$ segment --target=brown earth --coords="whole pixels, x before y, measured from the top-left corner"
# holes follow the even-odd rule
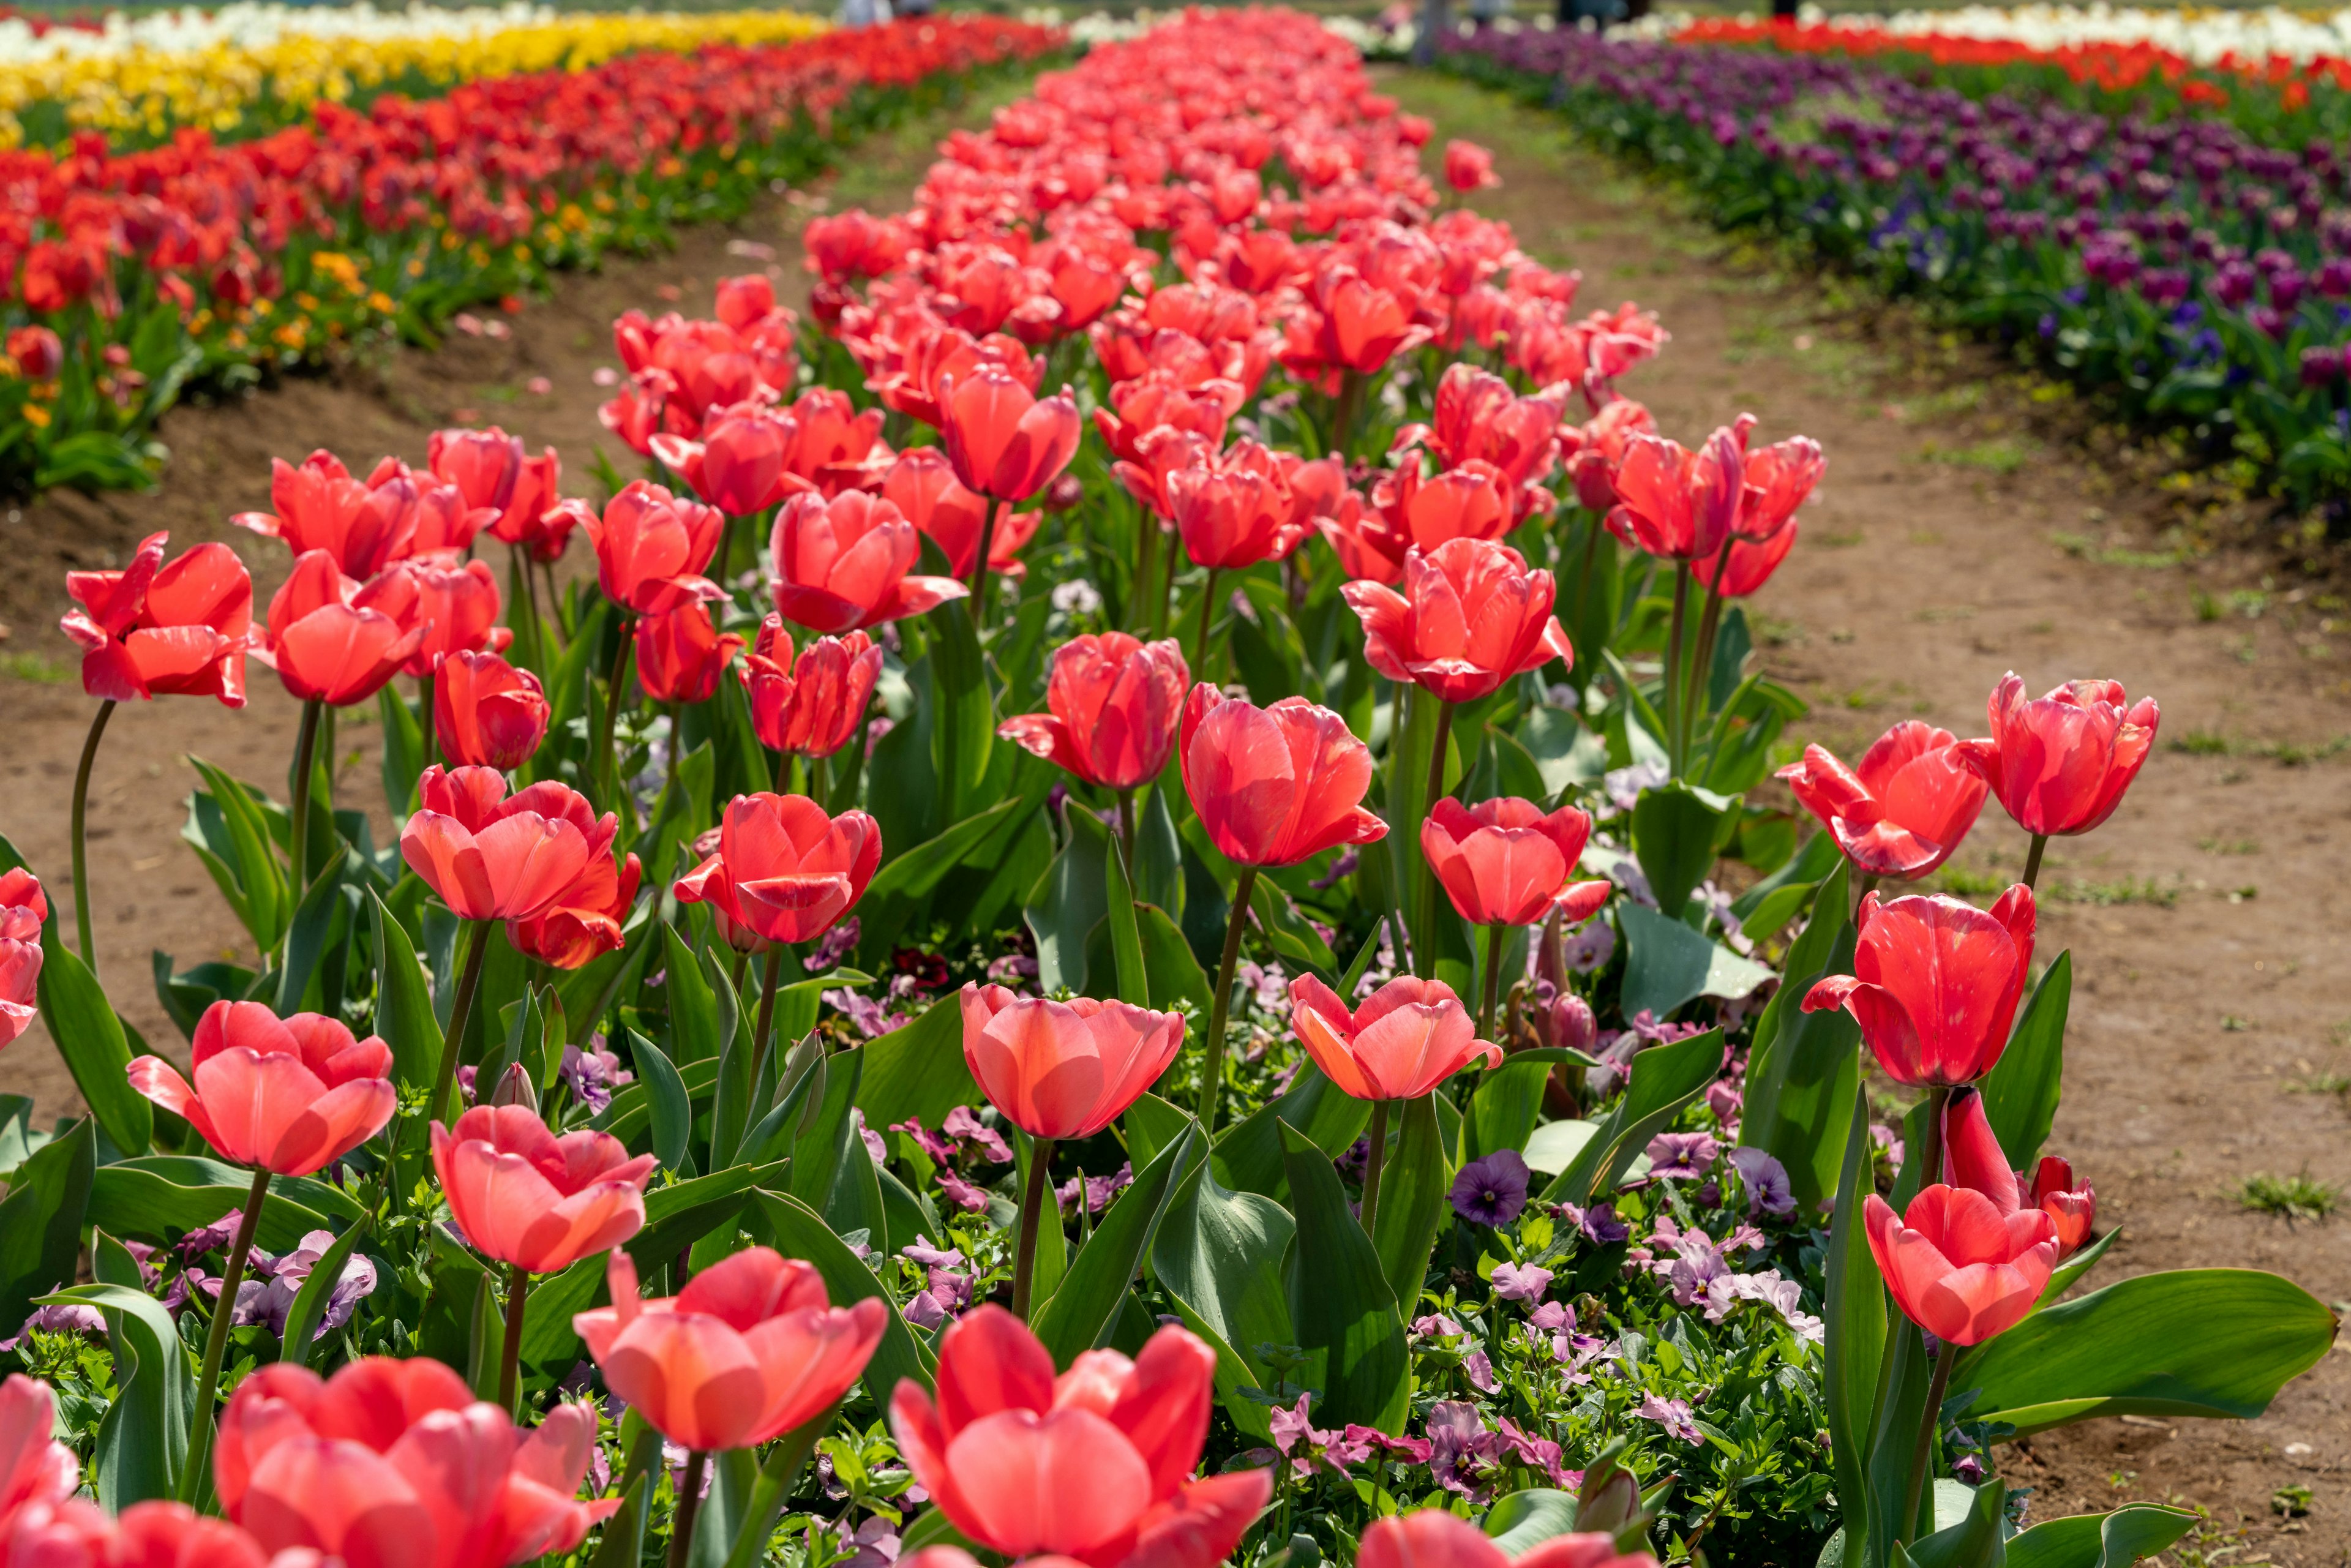
[[[1800,431],[1822,440],[1832,464],[1796,552],[1756,604],[1768,667],[1814,704],[1801,731],[1851,756],[1889,722],[1917,715],[1967,734],[1980,730],[1983,694],[2011,666],[2037,691],[2074,675],[2111,675],[2164,703],[2163,747],[2116,817],[2095,836],[2056,844],[2044,874],[2043,953],[2072,947],[2078,964],[2068,1094],[2053,1140],[2098,1187],[2101,1225],[2124,1231],[2099,1277],[2197,1264],[2276,1269],[2333,1303],[2351,1296],[2351,1235],[2341,1226],[2248,1211],[2237,1189],[2249,1173],[2351,1181],[2343,1102],[2321,1087],[2351,1067],[2351,953],[2346,953],[2351,793],[2330,746],[2351,731],[2351,683],[2335,640],[2343,602],[2262,549],[2150,549],[2179,511],[2137,461],[2095,462],[2062,432],[2086,423],[2062,395],[1971,351],[1728,247],[1678,201],[1572,147],[1558,123],[1450,82],[1396,76],[1406,105],[1497,149],[1504,186],[1480,201],[1545,260],[1580,265],[1592,304],[1633,298],[1661,311],[1675,341],[1626,386],[1686,441],[1748,408],[1765,414],[1765,439]],[[705,309],[716,277],[768,266],[796,292],[799,198],[772,204],[733,228],[688,231],[676,252],[568,279],[508,323],[508,338],[454,336],[446,346],[171,416],[162,433],[176,455],[155,495],[53,498],[0,517],[11,570],[0,581],[2,643],[0,826],[63,894],[68,798],[90,706],[67,675],[72,651],[52,630],[65,569],[118,564],[147,531],[231,541],[272,587],[284,553],[225,522],[266,502],[268,459],[326,445],[359,464],[386,450],[418,462],[435,425],[485,419],[564,451],[576,476],[603,434],[593,418],[611,317],[630,305]],[[2169,1555],[2182,1565],[2351,1561],[2351,1366],[2332,1354],[2252,1423],[2101,1421],[2023,1445],[2003,1459],[2038,1519],[2136,1500],[2178,1500],[2210,1510],[2209,1522]],[[147,981],[151,944],[187,964],[244,948],[244,935],[176,837],[193,752],[263,784],[282,779],[298,708],[260,669],[246,714],[177,700],[118,713],[96,767],[90,850],[100,963],[125,1018],[164,1050],[179,1044]],[[882,203],[904,196],[946,119],[869,144],[820,201]],[[45,1117],[78,1106],[60,1061],[37,1030],[0,1061],[0,1089],[34,1094]],[[2024,841],[1994,806],[1958,860],[1959,878],[2016,873]],[[381,810],[371,728],[345,721],[341,796]],[[2308,1487],[2306,1518],[2273,1511],[2273,1493]]]

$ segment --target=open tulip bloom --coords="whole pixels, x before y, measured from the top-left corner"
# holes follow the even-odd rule
[[[1479,1016],[1479,1033],[1490,1033],[1499,989],[1503,945],[1510,928],[1542,923],[1557,913],[1562,926],[1577,925],[1595,914],[1614,890],[1607,879],[1572,880],[1592,830],[1589,815],[1571,806],[1548,813],[1531,801],[1507,796],[1466,807],[1451,797],[1440,797],[1421,825],[1420,842],[1430,871],[1465,923],[1488,927],[1483,999]]]
[[[1803,807],[1823,824],[1859,874],[1873,880],[1886,876],[1912,881],[1938,870],[1963,841],[1981,810],[1987,786],[1966,763],[1959,742],[1950,733],[1911,719],[1894,726],[1869,747],[1852,768],[1819,745],[1807,746],[1801,761],[1778,770]]]
[[[2082,679],[2059,685],[2039,700],[2025,700],[2022,680],[2012,672],[2005,674],[1987,703],[1991,737],[1959,743],[1959,758],[1983,779],[2014,821],[2032,837],[2023,882],[2035,885],[2047,837],[2087,833],[2110,818],[2150,754],[2159,720],[2159,706],[2151,696],[2129,706],[2120,682]]]
[[[1945,895],[1903,897],[1886,904],[1874,890],[1864,897],[1857,914],[1858,936],[1853,975],[1826,977],[1815,983],[1801,1005],[1805,1012],[1842,1008],[1853,1014],[1882,1070],[1900,1083],[1940,1089],[1971,1083],[1991,1071],[2004,1050],[2029,972],[2035,929],[2035,905],[2029,889],[2012,885],[1986,913]]]

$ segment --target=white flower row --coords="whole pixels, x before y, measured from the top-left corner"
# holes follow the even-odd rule
[[[198,55],[216,47],[259,48],[302,37],[364,45],[402,38],[434,37],[470,38],[557,20],[553,7],[516,0],[505,5],[447,8],[419,4],[402,9],[379,9],[369,4],[306,6],[237,0],[208,13],[193,7],[132,16],[110,11],[97,32],[76,26],[54,26],[39,38],[25,19],[0,20],[0,68],[135,54]]]
[[[2015,43],[2047,51],[2085,45],[2151,45],[2199,65],[2213,65],[2229,57],[2253,63],[2279,56],[2301,63],[2351,55],[2351,8],[2305,12],[2275,5],[2259,9],[2152,9],[2097,4],[2078,6],[2039,4],[2014,6],[1969,5],[1948,10],[1907,11],[1876,15],[1829,14],[1814,5],[1804,5],[1800,21],[1842,30],[1917,36],[1930,35]],[[1658,12],[1618,32],[1632,37],[1671,37],[1697,19],[1687,12]]]

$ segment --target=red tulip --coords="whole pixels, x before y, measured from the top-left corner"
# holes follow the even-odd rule
[[[1825,469],[1825,458],[1817,441],[1798,435],[1772,444],[1745,450],[1742,465],[1742,499],[1732,532],[1742,540],[1753,542],[1771,541],[1792,523],[1796,509],[1810,497]]]
[[[1955,1086],[1977,1081],[1991,1069],[2004,1049],[2028,973],[2034,936],[2035,910],[2032,892],[2020,884],[2009,888],[1986,914],[1949,896],[1907,896],[1883,904],[1874,890],[1861,902],[1854,975],[1826,977],[1816,983],[1802,1003],[1806,1012],[1844,1008],[1854,1015],[1881,1067],[1896,1081],[1911,1085]]]
[[[6,356],[15,362],[15,372],[29,382],[38,382],[54,379],[62,368],[64,354],[62,341],[54,330],[46,327],[35,325],[11,329],[5,337]]]
[[[1482,1059],[1488,1068],[1500,1063],[1499,1047],[1475,1037],[1475,1022],[1452,988],[1439,981],[1404,977],[1388,981],[1353,1011],[1318,977],[1305,973],[1290,984],[1292,1030],[1316,1064],[1343,1093],[1366,1101],[1410,1099],[1424,1095],[1469,1063]]]
[[[916,528],[893,504],[862,492],[849,491],[829,501],[820,495],[795,495],[779,510],[771,536],[776,603],[786,618],[817,632],[842,632],[925,613],[944,602],[967,596],[968,589],[953,579],[911,573],[921,554]]]
[[[676,498],[664,487],[635,480],[611,498],[600,517],[579,502],[566,503],[586,531],[598,556],[600,584],[607,598],[638,614],[663,614],[687,602],[724,598],[724,591],[701,575],[715,555],[724,519],[714,507]]]
[[[434,692],[434,719],[442,754],[450,765],[512,769],[536,753],[550,723],[551,706],[536,674],[508,664],[498,653],[461,652],[451,654],[439,669]]]
[[[298,556],[324,549],[344,573],[364,580],[406,554],[416,526],[417,486],[403,471],[384,474],[381,485],[358,481],[333,454],[319,449],[298,467],[273,458],[272,501],[276,513],[240,513],[230,520],[255,532],[286,540]]]
[[[307,1176],[340,1158],[382,1129],[396,1107],[390,1048],[377,1036],[358,1040],[338,1019],[301,1012],[281,1020],[261,1003],[221,1001],[207,1008],[193,1035],[193,1088],[162,1058],[141,1055],[128,1067],[132,1088],[193,1124],[211,1146],[233,1162],[285,1176]]]
[[[1656,1560],[1646,1552],[1619,1553],[1612,1536],[1600,1531],[1554,1535],[1512,1559],[1479,1526],[1441,1509],[1430,1508],[1375,1521],[1363,1532],[1356,1568],[1656,1568]]]
[[[2047,1214],[2053,1221],[2060,1260],[2082,1248],[2092,1237],[2097,1204],[2094,1189],[2086,1180],[2076,1184],[2071,1164],[2061,1156],[2050,1155],[2040,1160],[2032,1180],[2023,1195],[2024,1203]]]
[[[486,767],[462,767],[447,771],[437,766],[426,769],[417,784],[423,809],[409,818],[400,837],[403,859],[460,919],[528,920],[549,908],[596,857],[606,855],[617,831],[617,818],[609,812],[599,820],[585,799],[563,784],[543,780],[508,797],[505,775]]]
[[[684,479],[697,496],[730,517],[750,516],[778,503],[788,491],[785,462],[791,428],[767,407],[745,404],[705,424],[699,442],[665,433],[650,437],[653,456]]]
[[[1309,287],[1313,308],[1293,316],[1282,356],[1294,371],[1320,367],[1373,375],[1397,355],[1420,346],[1433,335],[1429,327],[1414,322],[1412,306],[1344,262],[1326,261]]]
[[[47,1384],[19,1374],[10,1374],[0,1384],[0,1526],[28,1507],[60,1503],[71,1497],[79,1486],[79,1463],[71,1448],[54,1438],[56,1414],[54,1396]]]
[[[1113,464],[1113,472],[1128,493],[1160,518],[1172,519],[1175,509],[1168,482],[1176,472],[1209,466],[1217,457],[1217,439],[1200,432],[1173,425],[1165,425],[1145,431],[1134,441],[1132,454]]]
[[[584,1130],[556,1136],[534,1111],[520,1105],[477,1105],[460,1116],[453,1134],[435,1120],[430,1128],[434,1166],[458,1230],[484,1256],[538,1274],[558,1272],[583,1257],[608,1250],[634,1236],[645,1221],[642,1192],[658,1161],[650,1154],[631,1159],[620,1140],[606,1133]]]
[[[1270,1470],[1256,1469],[1194,1480],[1214,1396],[1215,1354],[1205,1343],[1177,1325],[1160,1329],[1134,1360],[1110,1349],[1085,1351],[1057,1378],[1050,1352],[1012,1314],[992,1304],[981,1306],[948,1328],[940,1339],[936,1400],[911,1380],[901,1381],[890,1405],[893,1431],[916,1479],[952,1523],[974,1542],[1011,1558],[1049,1552],[1102,1568],[1128,1563],[1206,1568],[1229,1555],[1270,1495]]]
[[[1060,1140],[1089,1138],[1123,1113],[1172,1062],[1181,1047],[1186,1028],[1181,1015],[1079,996],[1065,1002],[1019,996],[1000,986],[967,983],[960,994],[965,1060],[980,1089],[1003,1115],[1034,1137]]]
[[[37,981],[43,961],[40,929],[48,914],[47,901],[37,878],[28,871],[19,866],[0,873],[0,1047],[19,1037],[37,1015]],[[5,1497],[5,1483],[0,1483],[0,1497]]]
[[[1372,778],[1370,749],[1349,731],[1341,716],[1293,695],[1261,710],[1244,699],[1224,697],[1206,683],[1194,685],[1186,706],[1180,733],[1182,769],[1187,795],[1218,852],[1241,864],[1259,867],[1294,864],[1327,849],[1377,841],[1386,835],[1388,824],[1361,805]]]
[[[587,1405],[558,1402],[534,1429],[517,1429],[503,1409],[475,1398],[463,1379],[437,1361],[370,1356],[348,1364],[329,1379],[287,1361],[262,1365],[240,1382],[220,1419],[214,1478],[224,1511],[272,1553],[306,1551],[359,1568],[501,1568],[573,1550],[595,1523],[617,1511],[620,1500],[576,1500],[594,1447],[597,1418]]]
[[[1061,474],[1075,454],[1083,428],[1074,401],[1067,389],[1053,398],[1040,399],[1015,376],[993,365],[983,364],[941,391],[942,428],[947,454],[957,475],[968,487],[998,499],[1017,502],[1035,495]]]
[[[1624,541],[1661,559],[1688,561],[1714,557],[1740,517],[1743,490],[1743,463],[1739,436],[1729,427],[1717,430],[1698,452],[1691,453],[1671,441],[1642,433],[1631,435],[1611,478],[1619,504],[1607,516],[1608,526]]]
[[[844,488],[863,487],[872,473],[893,456],[888,444],[881,440],[884,411],[874,407],[860,413],[845,392],[817,385],[807,390],[778,417],[787,436],[783,465],[788,475],[816,486],[831,497]]]
[[[560,507],[560,459],[555,449],[549,447],[538,457],[522,459],[509,499],[498,517],[488,528],[493,537],[514,547],[528,549],[535,559],[550,562],[560,556],[584,507],[575,510]]]
[[[1449,468],[1476,459],[1487,462],[1522,494],[1548,496],[1549,491],[1531,490],[1551,473],[1560,439],[1561,403],[1548,396],[1518,396],[1504,379],[1463,361],[1448,366],[1436,390],[1432,425],[1410,425],[1398,432],[1392,451],[1425,442]]]
[[[744,646],[744,639],[737,633],[718,633],[704,603],[691,601],[667,612],[639,617],[634,629],[636,662],[641,686],[649,699],[658,703],[697,704],[709,699],[735,653]]]
[[[623,1249],[611,1252],[609,1306],[576,1315],[574,1324],[611,1391],[664,1436],[692,1450],[733,1449],[764,1443],[823,1414],[859,1379],[878,1344],[890,1313],[881,1298],[868,1297],[845,1309],[831,1307],[823,1279],[810,1264],[755,1246],[703,1269],[673,1298],[641,1300],[633,1263]]]
[[[1961,758],[1983,779],[2020,827],[2035,835],[2074,835],[2093,831],[2110,817],[2151,751],[2159,719],[2158,705],[2149,696],[2128,707],[2123,685],[2111,680],[2078,680],[2060,685],[2037,701],[2024,700],[2022,680],[2011,671],[1998,685],[1988,704],[1991,737],[1958,743]]]
[[[1213,569],[1242,568],[1284,558],[1306,537],[1310,525],[1298,517],[1296,500],[1278,455],[1255,442],[1243,440],[1223,454],[1203,454],[1194,465],[1167,474],[1164,482],[1170,512],[1194,563]]]
[[[1366,629],[1366,657],[1374,668],[1394,681],[1417,684],[1447,702],[1469,702],[1491,694],[1506,681],[1557,659],[1573,662],[1573,647],[1552,610],[1555,591],[1550,571],[1528,570],[1523,558],[1508,547],[1489,540],[1454,539],[1426,554],[1416,548],[1405,557],[1405,593],[1375,582],[1350,582],[1341,591]]]
[[[816,639],[794,660],[791,639],[779,614],[770,613],[763,622],[740,675],[750,699],[753,727],[762,744],[771,749],[809,757],[831,757],[861,731],[865,712],[884,664],[883,651],[862,632]]]
[[[714,315],[721,321],[739,333],[774,313],[778,307],[772,282],[766,275],[757,273],[719,279],[716,287]]]
[[[914,242],[903,220],[894,217],[878,219],[859,208],[810,221],[803,232],[807,265],[828,280],[878,277],[895,269]]]
[[[424,626],[406,623],[369,602],[388,589],[399,589],[399,580],[362,586],[343,574],[327,550],[310,550],[297,559],[293,571],[270,601],[264,642],[251,649],[255,659],[276,670],[287,690],[297,697],[342,706],[366,700],[395,675],[424,639]],[[404,591],[413,608],[413,588]]]
[[[433,674],[443,660],[459,653],[500,653],[512,643],[513,631],[496,623],[503,600],[495,576],[486,562],[476,559],[458,564],[403,560],[390,570],[412,583],[417,598],[413,612],[396,618],[423,630],[422,640],[403,666],[403,673],[419,676]]]
[[[1987,786],[1965,765],[1952,734],[1912,719],[1896,725],[1871,745],[1855,768],[1849,768],[1820,745],[1808,745],[1801,761],[1778,770],[1803,807],[1821,821],[1860,873],[1915,880],[1938,869],[1966,837],[1983,806]]]
[[[2044,1212],[2051,1220],[2059,1260],[2089,1240],[2095,1218],[2095,1195],[2086,1182],[2076,1189],[2070,1163],[2059,1156],[2044,1156],[2032,1179],[2011,1169],[1983,1110],[1980,1093],[1974,1087],[1954,1091],[1945,1104],[1942,1125],[1946,1180],[1987,1195],[2004,1219],[2020,1210]]]
[[[1473,925],[1512,925],[1537,924],[1556,909],[1571,925],[1591,916],[1614,886],[1606,879],[1572,881],[1590,833],[1591,819],[1582,810],[1567,806],[1547,814],[1532,802],[1508,796],[1466,807],[1450,796],[1440,798],[1422,822],[1421,841],[1426,857],[1462,919]]]
[[[462,428],[435,430],[428,440],[428,466],[436,478],[457,488],[468,507],[504,515],[515,500],[528,455],[523,443],[496,426],[478,429]]]
[[[1693,575],[1701,585],[1715,589],[1724,598],[1746,598],[1760,591],[1788,555],[1796,540],[1799,527],[1792,517],[1761,545],[1734,535],[1727,559],[1719,555],[1692,561]],[[1722,563],[1718,580],[1717,562]]]
[[[1949,1345],[1975,1345],[2013,1326],[2030,1313],[2046,1287],[2060,1253],[2053,1219],[2040,1208],[2020,1207],[2017,1180],[1983,1119],[1979,1094],[1964,1089],[1946,1106],[1944,1125],[1952,1170],[1961,1185],[1931,1185],[1917,1193],[1902,1217],[1873,1192],[1865,1198],[1863,1223],[1878,1269],[1904,1314]]]
[[[1476,143],[1458,139],[1448,141],[1444,153],[1443,167],[1446,183],[1456,192],[1465,193],[1472,191],[1499,185],[1500,181],[1494,172],[1492,153]]]
[[[642,877],[642,865],[633,852],[618,863],[608,852],[592,854],[580,873],[541,912],[524,919],[509,919],[507,927],[509,943],[518,953],[560,969],[574,970],[624,946],[623,926],[633,905]]]
[[[675,883],[675,896],[685,904],[709,902],[731,922],[769,942],[799,943],[813,939],[853,908],[877,869],[883,847],[879,827],[865,812],[852,810],[832,818],[809,798],[762,793],[737,796],[723,813],[719,849]]]
[[[167,565],[162,559],[168,533],[159,532],[143,538],[130,568],[120,571],[67,573],[67,592],[82,606],[61,620],[61,629],[84,649],[82,680],[86,695],[111,701],[147,700],[158,695],[210,695],[232,708],[245,706],[244,660],[251,622],[252,587],[247,570],[226,545],[199,544]]]
[[[936,541],[946,558],[952,577],[969,577],[977,562],[980,538],[991,503],[957,479],[953,465],[937,447],[914,447],[898,455],[882,480],[880,497],[897,507],[918,530]],[[998,517],[990,543],[990,570],[1017,577],[1026,571],[1017,554],[1035,534],[1042,519],[1040,512],[1009,513]]]
[[[1047,699],[1050,713],[1018,716],[1000,725],[998,733],[1091,783],[1119,790],[1134,789],[1159,776],[1173,748],[1189,681],[1188,669],[1173,638],[1145,644],[1124,632],[1080,635],[1055,651],[1048,681]]]
[[[1517,515],[1510,485],[1499,469],[1482,459],[1470,459],[1423,481],[1416,463],[1412,462],[1374,484],[1372,495],[1379,519],[1375,527],[1366,518],[1365,533],[1378,532],[1381,551],[1400,562],[1407,549],[1416,546],[1426,553],[1455,538],[1496,539],[1508,531]]]
[[[412,474],[417,484],[416,526],[403,559],[449,564],[470,547],[476,534],[500,515],[496,509],[469,507],[462,491],[454,484],[420,478]],[[379,466],[406,467],[388,458]]]
[[[78,1559],[26,1552],[24,1535],[18,1532],[11,1542],[10,1562],[39,1561],[46,1568],[265,1568],[270,1559],[252,1535],[238,1525],[198,1514],[193,1508],[179,1502],[150,1500],[128,1506],[111,1524],[102,1551]]]

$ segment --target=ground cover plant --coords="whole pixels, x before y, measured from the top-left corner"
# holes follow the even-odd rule
[[[285,796],[211,770],[188,830],[262,962],[159,960],[152,981],[194,1048],[184,1072],[131,1039],[29,874],[8,881],[11,1025],[45,1010],[95,1114],[45,1139],[19,1114],[8,1298],[21,1363],[51,1381],[70,1456],[31,1447],[21,1539],[110,1557],[144,1549],[481,1560],[1070,1555],[1092,1562],[1431,1557],[1752,1561],[1850,1560],[2096,1562],[2159,1547],[2187,1519],[2159,1508],[2011,1529],[2001,1441],[2095,1413],[2252,1415],[2332,1339],[2325,1309],[2267,1274],[2149,1275],[2054,1305],[2103,1250],[2088,1173],[2045,1156],[2072,965],[2032,951],[2040,843],[2105,828],[2156,742],[2155,704],[2097,680],[1993,692],[1981,740],[1903,724],[1853,764],[1782,747],[1802,705],[1746,669],[1744,598],[1787,556],[1824,455],[1741,423],[1683,448],[1615,389],[1667,342],[1637,308],[1593,312],[1463,204],[1488,165],[1457,144],[1441,198],[1416,166],[1424,136],[1307,20],[1255,14],[1184,24],[1103,51],[948,148],[910,214],[812,225],[820,322],[789,356],[764,278],[723,285],[711,319],[623,317],[611,426],[649,465],[593,500],[495,430],[450,430],[418,472],[288,462],[256,528],[286,539],[294,571],[257,621],[243,569],[210,546],[74,580],[97,747],[115,703],[163,695],[241,701],[250,653],[307,705]],[[1934,873],[1994,798],[2036,839],[2024,880],[1981,909],[1882,886]],[[383,846],[325,768],[337,712],[368,703],[386,731]],[[1870,1126],[1862,1043],[1917,1103],[1905,1126]],[[558,597],[536,560],[592,552],[597,580]],[[1782,755],[1804,818],[1749,802]],[[63,1467],[88,1465],[98,1509],[61,1501]],[[38,1435],[49,1406],[16,1383],[18,1430]],[[228,1525],[174,1511],[212,1490]]]

